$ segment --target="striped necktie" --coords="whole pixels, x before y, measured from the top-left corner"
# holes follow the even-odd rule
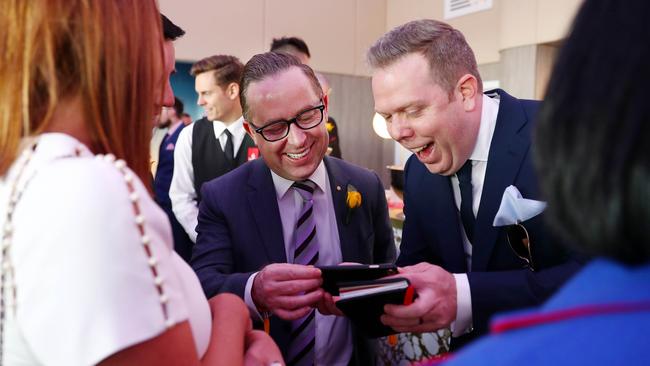
[[[315,183],[309,180],[299,182],[295,182],[291,187],[302,196],[303,204],[295,226],[294,237],[292,249],[294,254],[294,263],[304,265],[313,265],[317,263],[319,254],[318,243],[316,239],[316,227],[313,212],[313,195],[315,187]],[[313,365],[315,353],[315,311],[311,310],[305,317],[292,321],[287,365]]]

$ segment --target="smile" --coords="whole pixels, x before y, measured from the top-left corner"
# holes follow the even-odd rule
[[[289,158],[297,160],[302,158],[308,154],[310,150],[310,148],[308,148],[303,151],[298,153],[286,153],[286,154]]]
[[[411,149],[412,152],[416,154],[425,149],[429,147],[432,144],[427,144],[420,147],[414,148]]]

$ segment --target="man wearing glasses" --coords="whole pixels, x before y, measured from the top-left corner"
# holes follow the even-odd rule
[[[328,143],[328,134],[323,120],[327,118],[328,102],[312,69],[290,56],[277,53],[265,53],[253,57],[244,68],[240,93],[246,129],[259,148],[262,158],[246,164],[238,169],[203,186],[197,229],[198,236],[192,262],[208,298],[222,292],[231,292],[243,297],[250,309],[254,321],[268,325],[272,336],[279,345],[288,364],[304,365],[321,364],[332,365],[369,364],[374,354],[367,340],[356,338],[348,319],[330,314],[337,313],[330,296],[321,289],[321,272],[311,265],[334,265],[343,262],[374,263],[393,262],[395,251],[383,186],[375,173],[325,155]],[[346,199],[351,192],[362,197],[360,206],[346,204]]]

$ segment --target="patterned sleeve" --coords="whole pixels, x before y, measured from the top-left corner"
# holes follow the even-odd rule
[[[27,188],[15,214],[15,231],[12,255],[16,272],[17,300],[17,323],[25,343],[39,361],[54,365],[83,365],[94,364],[119,351],[162,334],[168,327],[187,319],[188,311],[180,291],[182,285],[174,269],[170,247],[171,233],[163,212],[157,209],[139,180],[134,176],[133,181],[138,197],[133,196],[127,188],[124,176],[110,161],[89,158],[58,161],[38,173]],[[137,199],[144,221],[143,227],[149,240],[144,239],[136,221],[132,199]],[[149,241],[150,255],[143,243]],[[156,287],[155,278],[161,283],[160,290]]]

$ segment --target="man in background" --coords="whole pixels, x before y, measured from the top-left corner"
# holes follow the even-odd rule
[[[174,96],[169,78],[175,71],[175,50],[173,42],[185,34],[185,31],[169,20],[165,15],[161,14],[161,20],[164,38],[164,69],[166,80],[161,108],[174,106]],[[150,161],[152,176],[155,176],[159,158],[158,154],[160,145],[167,131],[166,121],[162,120],[160,115],[156,115],[153,120],[154,126],[152,132],[152,138],[150,144]],[[159,109],[155,112],[161,113],[163,109]]]
[[[239,99],[239,83],[244,66],[236,57],[227,55],[215,55],[200,60],[192,66],[191,73],[195,78],[195,89],[198,95],[197,104],[204,108],[205,116],[183,130],[178,139],[174,155],[174,170],[170,190],[170,197],[174,214],[192,240],[196,241],[196,228],[198,212],[198,204],[201,199],[200,190],[202,184],[226,173],[246,162],[250,157],[259,155],[253,141],[246,133],[243,126],[242,110]]]
[[[168,216],[171,224],[175,250],[185,261],[189,262],[193,244],[189,237],[174,215],[172,209],[172,205],[169,196],[169,190],[173,173],[174,165],[174,153],[176,143],[181,132],[185,126],[180,117],[183,112],[183,103],[176,97],[173,108],[163,107],[160,117],[160,126],[164,127],[166,132],[158,147],[158,162],[153,184],[155,200]]]
[[[309,49],[306,43],[301,38],[295,37],[282,37],[280,38],[274,38],[271,45],[270,50],[272,52],[277,52],[282,53],[289,54],[295,57],[302,63],[308,66],[310,61],[311,55]]]
[[[192,123],[192,118],[188,113],[184,112],[181,117],[182,120],[184,125],[186,126]]]

